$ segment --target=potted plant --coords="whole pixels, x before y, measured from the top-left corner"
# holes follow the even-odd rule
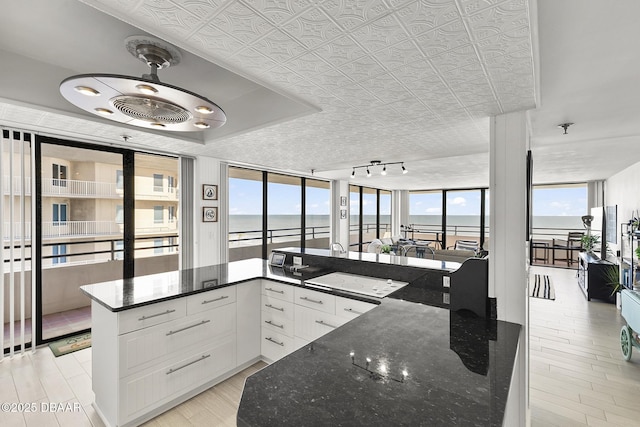
[[[592,252],[594,247],[599,243],[600,236],[596,235],[587,234],[587,235],[582,236],[581,241],[582,246],[586,251],[587,252]]]
[[[386,245],[382,245],[380,249],[380,253],[389,254],[391,254],[391,247],[392,246],[384,244]]]
[[[604,277],[605,285],[612,289],[610,296],[612,299],[615,295],[616,306],[620,309],[620,292],[623,286],[620,282],[620,272],[616,265],[615,268],[610,268],[606,269],[604,273]]]

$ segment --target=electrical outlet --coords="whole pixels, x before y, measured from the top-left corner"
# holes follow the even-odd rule
[[[450,294],[448,293],[443,293],[443,303],[446,304],[450,304]]]
[[[302,257],[297,256],[293,256],[293,265],[302,265]]]
[[[448,288],[450,287],[450,277],[448,276],[443,276],[443,287]]]

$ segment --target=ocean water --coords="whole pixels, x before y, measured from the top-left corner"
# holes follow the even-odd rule
[[[548,228],[571,229],[583,229],[581,217],[577,216],[534,216],[532,222],[533,228],[544,229]],[[260,231],[262,227],[262,215],[229,215],[229,227],[230,233],[236,233],[252,231]],[[300,215],[271,215],[268,219],[268,229],[277,229],[300,228]],[[447,218],[447,226],[480,227],[480,217],[469,215],[452,215]],[[439,225],[442,217],[438,215],[412,215],[409,220],[410,224],[427,225]],[[329,215],[308,215],[306,219],[306,227],[329,227],[330,223]],[[375,215],[364,215],[363,219],[365,224],[375,224],[376,219]],[[381,223],[390,225],[390,215],[381,215]],[[357,223],[358,216],[351,216],[351,224]],[[488,227],[489,221],[487,217],[486,222]]]

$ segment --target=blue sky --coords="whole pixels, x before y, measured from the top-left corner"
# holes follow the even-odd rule
[[[586,214],[587,198],[586,186],[578,187],[549,187],[535,189],[533,199],[533,216],[581,216]],[[229,183],[230,215],[260,215],[262,207],[262,182],[230,178]],[[300,188],[297,186],[273,183],[269,183],[269,215],[299,214],[301,210]],[[480,190],[450,191],[447,195],[447,214],[452,215],[478,215],[480,211]],[[410,195],[410,215],[441,215],[441,193],[421,193]],[[307,215],[328,215],[330,211],[329,190],[312,187],[307,187]],[[365,194],[363,199],[364,215],[375,215],[375,194]],[[390,196],[383,195],[381,205],[381,214],[390,215]],[[351,197],[350,203],[352,213],[357,212],[358,200]]]

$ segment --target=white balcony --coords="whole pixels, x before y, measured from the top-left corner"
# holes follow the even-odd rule
[[[42,235],[43,239],[67,237],[105,236],[122,234],[122,230],[123,224],[119,224],[114,221],[52,221],[50,222],[42,222]]]
[[[78,198],[112,198],[117,199],[123,197],[123,189],[118,187],[115,182],[102,182],[62,179],[42,178],[42,195],[46,197],[53,197],[60,196]],[[136,182],[136,199],[147,200],[159,200],[178,201],[179,195],[178,189],[174,187],[155,187]],[[14,176],[12,183],[9,176],[3,176],[3,186],[2,190],[4,195],[9,196],[12,188],[14,196],[18,196],[24,191],[24,196],[31,196],[31,177],[25,177],[24,186],[19,176]]]

